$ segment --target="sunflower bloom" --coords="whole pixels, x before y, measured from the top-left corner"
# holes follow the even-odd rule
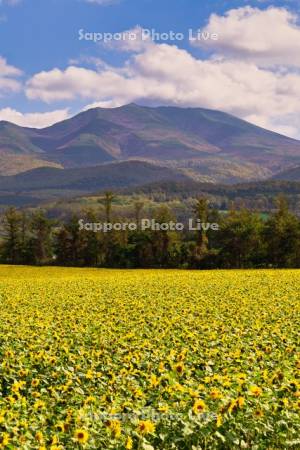
[[[125,445],[126,450],[132,450],[133,446],[133,441],[131,437],[128,437],[126,443],[126,447]]]
[[[193,411],[195,414],[199,414],[204,412],[206,409],[206,405],[204,401],[202,400],[196,400],[193,406]]]
[[[44,439],[42,432],[40,432],[38,431],[35,436],[35,438],[38,442],[39,443],[43,443]]]
[[[152,433],[155,431],[155,426],[151,421],[147,420],[145,421],[140,421],[138,427],[138,431],[142,434],[144,435]]]
[[[80,429],[79,429],[75,431],[75,433],[74,437],[77,442],[81,444],[86,444],[88,442],[89,436],[88,432],[84,430]]]
[[[182,363],[178,363],[175,367],[175,369],[178,374],[182,374],[184,370],[184,364]]]
[[[3,433],[1,434],[0,435],[0,447],[1,449],[6,447],[9,443],[10,441],[9,434],[7,433]]]
[[[221,392],[217,389],[212,389],[210,393],[210,397],[214,400],[217,400],[221,398],[222,397]]]
[[[264,414],[262,410],[257,410],[254,412],[254,416],[258,418],[264,417],[263,416]]]
[[[111,431],[115,438],[119,438],[121,435],[121,425],[120,421],[116,420],[112,420],[107,423],[108,428],[111,430]]]
[[[256,396],[254,397],[259,397],[262,393],[262,389],[260,387],[256,386],[251,386],[249,391],[251,395]]]

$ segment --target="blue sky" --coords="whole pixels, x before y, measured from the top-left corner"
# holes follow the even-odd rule
[[[296,1],[259,1],[137,0],[69,0],[0,0],[0,119],[13,121],[21,125],[42,127],[67,117],[91,106],[112,107],[131,102],[153,105],[172,104],[179,106],[205,107],[224,110],[257,124],[296,137],[300,137],[299,110],[295,97],[300,95],[300,25],[299,17],[300,3]],[[117,33],[134,30],[137,37],[136,45],[125,41],[114,41],[107,44],[79,39],[79,30],[89,33]],[[186,39],[173,41],[142,41],[141,34],[143,29],[154,29],[157,33],[182,32]],[[205,31],[209,39],[193,43],[188,40],[188,29]],[[217,41],[210,38],[213,34],[217,35]]]

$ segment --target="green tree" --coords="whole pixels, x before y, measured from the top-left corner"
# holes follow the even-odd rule
[[[33,258],[37,264],[44,264],[50,261],[52,257],[52,242],[51,238],[52,222],[47,218],[43,210],[38,210],[33,216],[31,222],[32,239],[31,240],[32,244],[31,246],[33,253]]]
[[[84,242],[83,231],[79,229],[79,219],[77,215],[73,215],[59,230],[56,236],[55,245],[55,251],[58,264],[77,266],[83,265],[84,260],[83,255]]]
[[[1,250],[1,255],[5,262],[13,264],[17,264],[22,262],[21,251],[22,253],[22,238],[21,229],[22,217],[20,213],[14,208],[9,208],[4,214],[2,223],[3,229],[3,242]]]
[[[194,259],[199,262],[204,259],[208,252],[208,238],[207,231],[203,227],[197,232],[197,236],[196,245],[194,251]],[[208,201],[203,198],[199,198],[196,203],[193,209],[197,221],[198,221],[202,224],[207,224],[208,220]]]
[[[140,226],[141,218],[141,214],[143,210],[144,206],[144,203],[142,202],[135,202],[134,205],[135,220],[138,227]]]
[[[167,267],[171,264],[176,252],[175,247],[176,249],[177,233],[174,231],[161,229],[157,231],[151,231],[150,233],[153,251],[155,265],[162,267]],[[169,208],[165,206],[160,206],[157,210],[154,216],[155,222],[160,225],[164,224],[168,224],[170,222],[175,222],[175,219]]]
[[[300,261],[300,230],[299,219],[291,213],[290,214],[288,204],[285,198],[281,196],[277,200],[277,211],[269,219],[266,224],[265,237],[267,244],[267,250],[268,258],[271,264],[276,267],[299,267]]]
[[[225,217],[221,223],[220,230],[218,233],[218,244],[220,249],[219,256],[219,262],[222,267],[233,268],[239,268],[252,267],[259,263],[263,258],[264,252],[264,248],[262,236],[264,225],[262,220],[258,214],[252,213],[245,209],[238,211],[231,210],[229,214]]]
[[[96,231],[83,231],[82,234],[82,253],[83,257],[84,265],[91,266],[97,266],[100,261],[100,256],[99,258],[101,242]],[[98,222],[97,218],[94,211],[87,211],[86,215],[85,213],[87,223],[94,223]]]
[[[107,223],[111,223],[112,219],[112,214],[111,216],[112,210],[112,206],[113,202],[116,198],[116,197],[114,193],[110,191],[106,191],[104,194],[104,196],[100,201],[100,203],[102,203],[104,207],[105,213],[105,219]]]

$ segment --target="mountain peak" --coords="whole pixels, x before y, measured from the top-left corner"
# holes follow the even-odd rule
[[[157,165],[161,165],[178,168],[198,179],[203,176],[210,180],[231,180],[233,171],[241,180],[251,180],[271,175],[292,165],[300,165],[300,142],[261,128],[223,112],[200,108],[188,108],[172,106],[151,107],[131,103],[115,108],[93,108],[49,127],[38,130],[19,127],[4,121],[0,122],[0,155],[5,161],[0,168],[0,173],[5,174],[9,163],[17,165],[21,173],[23,167],[22,162],[27,157],[24,167],[28,168],[28,154],[33,160],[33,167],[36,167],[36,156],[44,161],[46,166],[54,163],[65,168],[79,168],[117,161],[134,160],[152,161]]]

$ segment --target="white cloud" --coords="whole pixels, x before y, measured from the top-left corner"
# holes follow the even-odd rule
[[[229,10],[224,16],[212,14],[207,25],[203,31],[209,33],[215,33],[219,35],[219,40],[202,40],[194,41],[193,44],[203,47],[212,49],[215,53],[222,57],[226,56],[232,58],[252,61],[264,66],[277,65],[300,66],[300,28],[297,15],[283,8],[270,7],[264,10],[247,6],[241,8]]]
[[[95,67],[98,69],[103,69],[109,67],[109,66],[106,62],[99,58],[83,55],[79,56],[81,57],[70,59],[68,63],[68,64],[78,66],[83,63],[89,66]]]
[[[71,66],[63,70],[55,69],[37,74],[27,82],[26,92],[29,99],[39,99],[49,103],[59,100],[74,100],[80,98],[89,102],[91,106],[117,106],[131,102],[148,102],[152,104],[170,104],[181,106],[204,107],[223,110],[262,125],[267,122],[268,127],[279,130],[290,130],[289,134],[300,136],[295,126],[291,127],[291,117],[293,117],[293,123],[297,124],[300,111],[300,75],[287,72],[277,72],[257,67],[254,63],[231,60],[202,60],[194,57],[186,51],[166,44],[157,45],[152,43],[141,52],[130,57],[122,68],[107,67],[99,70],[93,70],[75,66]]]
[[[101,72],[74,66],[70,66],[64,72],[59,69],[54,69],[48,72],[41,72],[32,77],[27,83],[26,93],[29,99],[39,99],[48,103],[61,100],[74,100],[77,96],[86,99],[100,99],[104,93],[106,87],[108,89],[107,94],[114,91],[113,84],[119,86],[123,79],[118,73],[108,70]]]
[[[51,125],[57,122],[67,119],[70,115],[68,109],[64,109],[43,113],[26,113],[24,114],[20,112],[10,108],[5,108],[0,111],[0,120],[8,121],[16,124],[21,126],[33,128],[43,128]]]
[[[0,0],[0,6],[4,4],[5,5],[14,6],[20,3],[21,3],[22,0]]]
[[[88,3],[91,3],[99,5],[104,6],[110,5],[115,3],[119,0],[84,0]]]
[[[116,108],[124,105],[124,103],[117,100],[109,100],[105,101],[95,102],[87,105],[83,108],[83,112],[84,111],[95,108]]]
[[[117,40],[112,40],[102,44],[109,49],[115,49],[119,51],[128,52],[138,53],[143,51],[150,46],[154,44],[150,37],[145,33],[143,32],[143,28],[137,25],[137,26],[129,30],[127,30],[121,33],[123,39]]]
[[[224,17],[212,15],[206,30],[212,33],[218,33],[220,37],[219,41],[206,41],[206,45],[214,46],[211,59],[201,59],[174,45],[159,44],[141,39],[141,28],[137,27],[124,33],[136,33],[137,40],[126,39],[109,44],[111,48],[131,53],[122,67],[109,66],[102,61],[93,68],[80,67],[80,61],[75,61],[64,70],[56,68],[35,74],[26,84],[26,94],[29,99],[40,100],[48,103],[65,100],[70,101],[80,99],[87,102],[88,107],[113,107],[122,105],[130,102],[211,108],[226,111],[264,127],[296,137],[300,138],[300,74],[297,67],[290,67],[300,65],[300,29],[297,25],[297,17],[283,9],[273,7],[262,11],[255,8],[247,7],[229,11]]]
[[[4,95],[5,94],[12,92],[18,92],[21,88],[21,84],[16,78],[20,76],[22,73],[20,70],[15,67],[8,64],[4,58],[0,57],[0,97]]]
[[[280,116],[274,117],[271,116],[269,117],[265,115],[250,114],[250,115],[244,117],[244,119],[250,122],[269,130],[288,136],[294,137],[300,139],[300,134],[299,132],[300,128],[300,121],[297,115],[293,115],[293,114],[281,117]]]

